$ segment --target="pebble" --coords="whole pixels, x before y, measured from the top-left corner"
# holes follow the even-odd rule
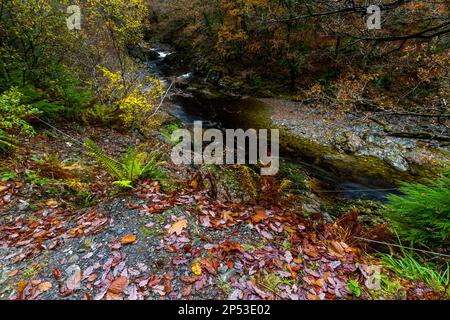
[[[70,264],[73,264],[77,262],[79,260],[79,256],[75,254],[76,255],[71,256],[68,260],[69,265]]]

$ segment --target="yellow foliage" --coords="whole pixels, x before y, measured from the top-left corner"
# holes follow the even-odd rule
[[[145,132],[159,124],[155,113],[161,97],[164,91],[161,83],[158,79],[151,77],[147,77],[145,82],[146,88],[140,82],[134,83],[122,76],[121,72],[113,72],[103,67],[99,67],[105,77],[109,82],[106,86],[106,90],[105,94],[113,98],[112,104],[116,106],[121,111],[119,116],[123,121],[125,125],[131,128],[137,128]]]

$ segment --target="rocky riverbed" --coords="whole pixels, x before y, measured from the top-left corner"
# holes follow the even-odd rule
[[[391,136],[385,130],[383,123],[399,132],[413,128],[416,132],[419,127],[430,130],[437,136],[443,133],[447,136],[449,135],[449,120],[441,123],[434,122],[430,119],[412,119],[414,117],[396,116],[380,113],[366,113],[346,112],[335,109],[325,109],[313,104],[275,99],[259,99],[271,107],[271,119],[274,125],[285,129],[295,137],[312,141],[322,146],[333,148],[336,154],[323,156],[345,159],[345,155],[370,156],[381,160],[399,172],[419,174],[414,170],[421,166],[432,166],[438,164],[440,160],[445,159],[445,152],[449,148],[435,140],[424,140],[395,137]]]

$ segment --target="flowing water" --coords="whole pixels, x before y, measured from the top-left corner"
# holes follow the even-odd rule
[[[249,121],[248,113],[250,112],[257,117],[263,114],[261,103],[257,99],[249,98],[244,99],[229,97],[205,99],[203,94],[197,95],[195,91],[190,91],[178,92],[171,98],[171,103],[166,110],[187,127],[192,126],[195,121],[202,121],[204,128],[233,129],[241,128],[245,130],[252,128],[259,129],[268,128],[253,120]],[[363,199],[384,201],[388,194],[395,191],[395,187],[391,184],[361,176],[351,177],[344,172],[333,172],[328,168],[314,164],[314,160],[294,150],[286,150],[281,145],[280,154],[281,158],[296,164],[320,182],[321,189],[314,192],[338,196],[349,200],[358,199]],[[163,78],[167,87],[175,78],[184,83],[184,87],[189,86],[189,80],[193,78],[191,73],[178,67],[178,76],[168,76],[167,70],[170,69],[165,62],[165,58],[171,54],[170,52],[157,50],[159,58],[149,63],[151,71]]]

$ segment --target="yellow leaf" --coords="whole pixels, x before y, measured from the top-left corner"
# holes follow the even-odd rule
[[[132,234],[131,234],[124,236],[121,240],[121,244],[124,245],[131,244],[135,242],[136,240],[136,236]]]
[[[52,288],[52,283],[50,282],[44,282],[38,285],[38,287],[39,291],[44,292],[45,292]]]
[[[47,201],[46,205],[52,208],[54,208],[58,207],[58,202],[57,202],[53,200],[48,200],[50,201]]]
[[[202,274],[201,263],[199,262],[195,262],[192,266],[192,271],[195,275],[200,276]]]
[[[185,219],[178,221],[171,226],[168,231],[170,235],[171,234],[175,233],[178,235],[180,235],[183,229],[185,229],[187,226],[187,220]]]

